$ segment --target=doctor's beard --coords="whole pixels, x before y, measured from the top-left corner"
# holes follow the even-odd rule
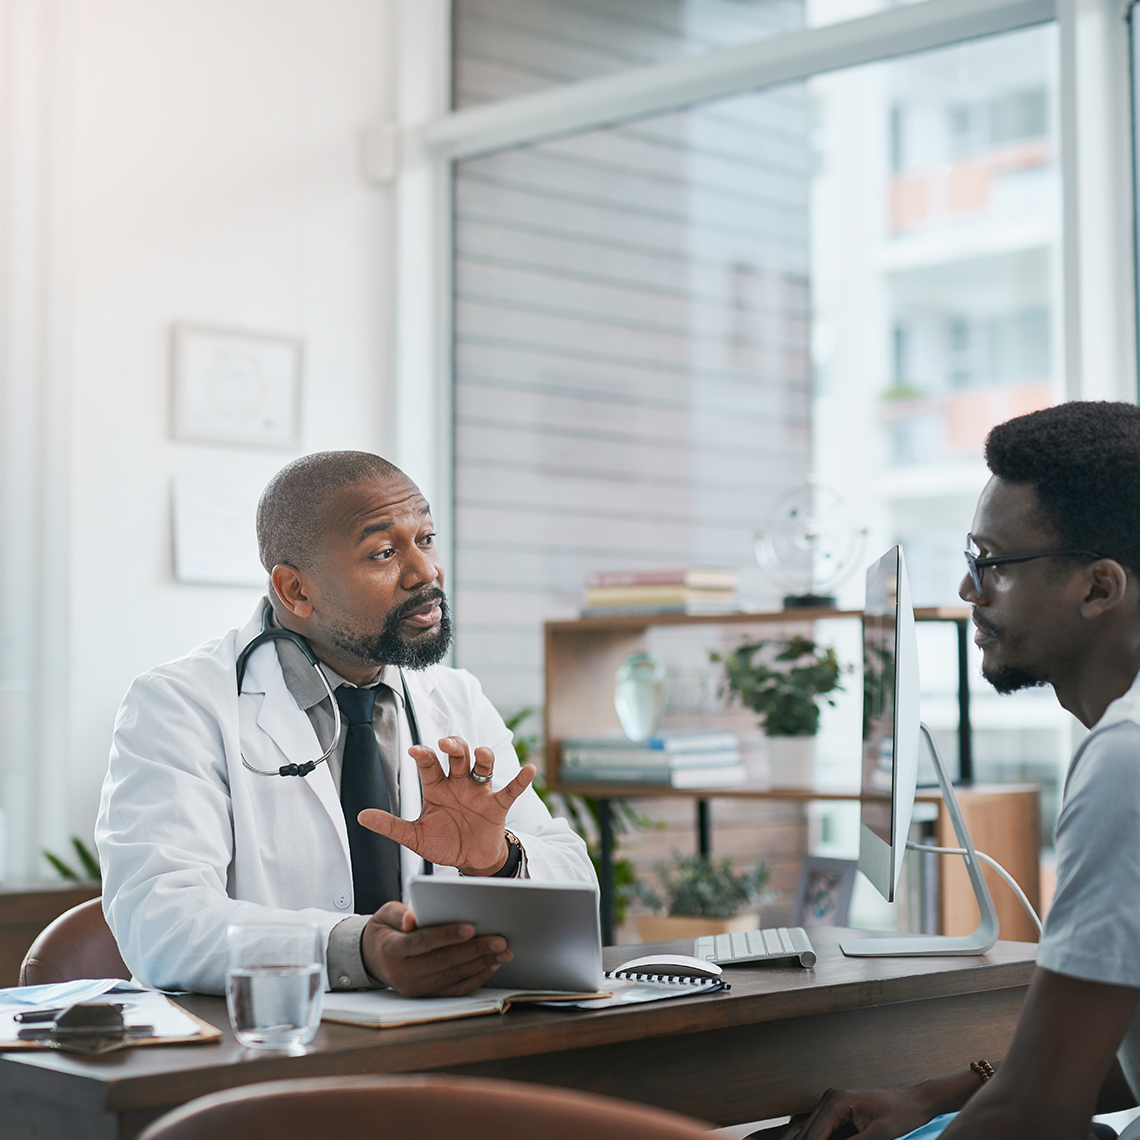
[[[441,662],[449,650],[452,636],[452,627],[447,600],[442,590],[437,587],[428,587],[389,612],[380,633],[371,635],[355,635],[343,630],[331,631],[334,644],[347,656],[363,665],[389,665],[416,670]],[[437,600],[441,614],[438,630],[411,639],[402,633],[400,627],[405,618],[428,603]]]

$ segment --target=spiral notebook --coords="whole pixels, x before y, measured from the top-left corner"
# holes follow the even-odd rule
[[[557,1008],[570,1009],[598,1009],[657,1001],[729,990],[730,986],[720,979],[626,971],[620,968],[605,974],[607,986],[612,992],[608,996],[557,1003]],[[555,1008],[552,1002],[549,1008]]]

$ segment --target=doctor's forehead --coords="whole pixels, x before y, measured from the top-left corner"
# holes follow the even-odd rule
[[[341,488],[330,497],[323,512],[326,536],[334,541],[345,540],[355,543],[375,532],[389,529],[399,522],[414,523],[430,518],[430,507],[425,497],[413,481],[401,472],[373,478]]]

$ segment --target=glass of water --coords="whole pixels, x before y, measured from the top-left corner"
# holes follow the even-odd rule
[[[314,1036],[320,1020],[324,988],[324,946],[320,927],[307,923],[250,923],[231,924],[227,931],[227,1001],[230,1018],[238,1040],[248,1048],[286,1049],[307,1044]]]

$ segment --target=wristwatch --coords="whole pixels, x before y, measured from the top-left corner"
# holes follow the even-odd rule
[[[523,850],[521,843],[517,837],[508,830],[504,830],[504,836],[508,844],[509,852],[507,859],[503,867],[489,877],[496,877],[507,878],[516,876],[521,863]]]

